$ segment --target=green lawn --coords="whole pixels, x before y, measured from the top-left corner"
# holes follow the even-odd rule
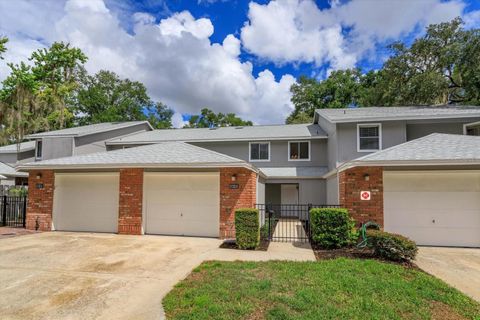
[[[195,269],[189,277],[180,283],[164,298],[163,303],[168,319],[410,319],[480,319],[480,305],[441,281],[422,272],[397,265],[379,262],[375,260],[355,260],[341,258],[316,262],[207,262]]]

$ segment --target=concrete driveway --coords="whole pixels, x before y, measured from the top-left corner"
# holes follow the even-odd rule
[[[425,271],[441,279],[452,286],[456,288],[480,302],[480,249],[454,248],[432,247],[420,247],[416,261],[417,265]]]
[[[2,319],[161,319],[163,315],[161,304],[163,296],[181,279],[204,260],[209,251],[217,250],[221,241],[214,239],[178,237],[142,236],[125,236],[109,234],[65,233],[52,232],[5,239],[0,240],[0,314]]]
[[[316,260],[310,246],[287,243],[272,243],[267,252],[219,249],[221,241],[216,239],[160,236],[126,236],[110,234],[48,232],[0,240],[0,319],[163,319],[163,311],[161,302],[164,295],[179,281],[188,275],[192,269],[205,260]]]

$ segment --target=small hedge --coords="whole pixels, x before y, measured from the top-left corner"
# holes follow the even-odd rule
[[[377,230],[367,230],[367,246],[374,250],[374,254],[378,257],[389,260],[396,261],[409,261],[414,259],[418,250],[415,242],[403,236]]]
[[[244,208],[246,209],[239,209],[235,211],[235,221],[236,243],[238,248],[243,249],[255,249],[259,245],[260,241],[259,211],[256,209]]]
[[[339,208],[315,208],[310,210],[311,231],[312,241],[316,244],[323,248],[330,249],[339,248],[351,245],[357,240],[358,234],[355,229],[355,221],[350,217],[347,209]]]

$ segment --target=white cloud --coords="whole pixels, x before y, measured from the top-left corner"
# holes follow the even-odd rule
[[[248,15],[249,20],[241,30],[241,37],[244,47],[250,52],[266,60],[273,61],[280,64],[305,62],[314,63],[318,66],[328,62],[331,69],[340,69],[354,66],[356,62],[367,55],[371,55],[376,45],[391,41],[396,40],[419,29],[423,30],[426,25],[450,20],[457,16],[461,16],[465,8],[464,2],[459,0],[444,1],[440,0],[392,0],[388,1],[370,0],[354,0],[346,2],[335,0],[330,1],[331,8],[320,10],[313,0],[274,0],[264,5],[258,4],[254,2],[250,3]],[[475,17],[472,13],[470,16],[472,21]]]
[[[189,123],[188,121],[184,121],[183,118],[182,114],[178,113],[174,113],[174,114],[172,117],[172,124],[174,128],[181,128],[185,125]]]
[[[30,30],[28,23],[20,24],[16,27],[12,19],[8,29],[3,29],[12,40],[12,49],[9,53],[11,58],[24,51],[24,58],[37,48],[35,40],[25,41],[34,37],[41,37],[46,45],[59,40],[67,41],[83,50],[89,58],[86,67],[89,72],[95,72],[101,69],[112,70],[124,77],[143,82],[147,87],[151,96],[165,103],[176,110],[175,125],[180,126],[182,122],[181,114],[198,113],[201,108],[208,107],[218,112],[234,112],[249,120],[259,123],[278,123],[283,121],[293,108],[290,99],[289,87],[294,81],[293,76],[285,75],[277,82],[268,69],[254,77],[251,62],[243,62],[239,60],[240,48],[240,40],[232,35],[227,35],[222,43],[212,43],[209,38],[215,30],[210,20],[205,18],[196,19],[187,11],[176,13],[156,23],[153,17],[146,13],[137,13],[133,15],[133,34],[124,30],[116,15],[106,7],[102,0],[70,0],[54,14],[59,18],[52,21],[45,21],[46,25],[41,27],[46,31]],[[8,7],[11,15],[18,17],[22,16],[13,5]],[[42,6],[36,8],[38,18],[42,16]]]

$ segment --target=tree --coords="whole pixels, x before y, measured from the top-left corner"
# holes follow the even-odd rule
[[[172,127],[172,118],[174,111],[161,102],[156,102],[153,106],[149,107],[148,112],[148,118],[147,118],[149,122],[154,128],[159,129],[166,129]]]
[[[215,114],[213,111],[207,108],[202,108],[200,115],[192,115],[189,120],[189,124],[184,127],[187,128],[207,128],[216,127],[239,126],[251,126],[254,124],[250,121],[245,121],[238,117],[233,113],[224,114],[222,113]]]
[[[75,113],[79,124],[82,125],[94,123],[122,121],[145,120],[144,108],[151,106],[153,104],[148,96],[146,87],[142,83],[126,79],[122,79],[115,73],[110,71],[102,70],[92,76],[83,73],[81,77],[79,89],[78,88],[75,104]]]
[[[64,128],[66,123],[67,105],[73,99],[73,95],[78,86],[78,77],[83,65],[88,59],[80,49],[70,47],[70,44],[61,42],[54,42],[49,49],[40,49],[32,54],[31,59],[34,63],[33,72],[36,78],[41,84],[42,89],[39,93],[39,97],[45,106],[51,106],[58,116],[54,121],[55,128]]]
[[[1,132],[2,143],[17,143],[17,151],[19,151],[19,143],[24,140],[25,135],[49,127],[45,119],[45,113],[39,106],[36,95],[39,89],[39,84],[35,76],[32,71],[31,67],[22,62],[18,65],[9,64],[11,71],[10,75],[3,81],[0,93],[0,108],[2,115],[2,124],[6,127]]]
[[[8,41],[8,38],[4,37],[2,38],[0,38],[0,59],[4,60],[3,59],[3,55],[6,51],[7,50],[6,46],[5,46]]]

